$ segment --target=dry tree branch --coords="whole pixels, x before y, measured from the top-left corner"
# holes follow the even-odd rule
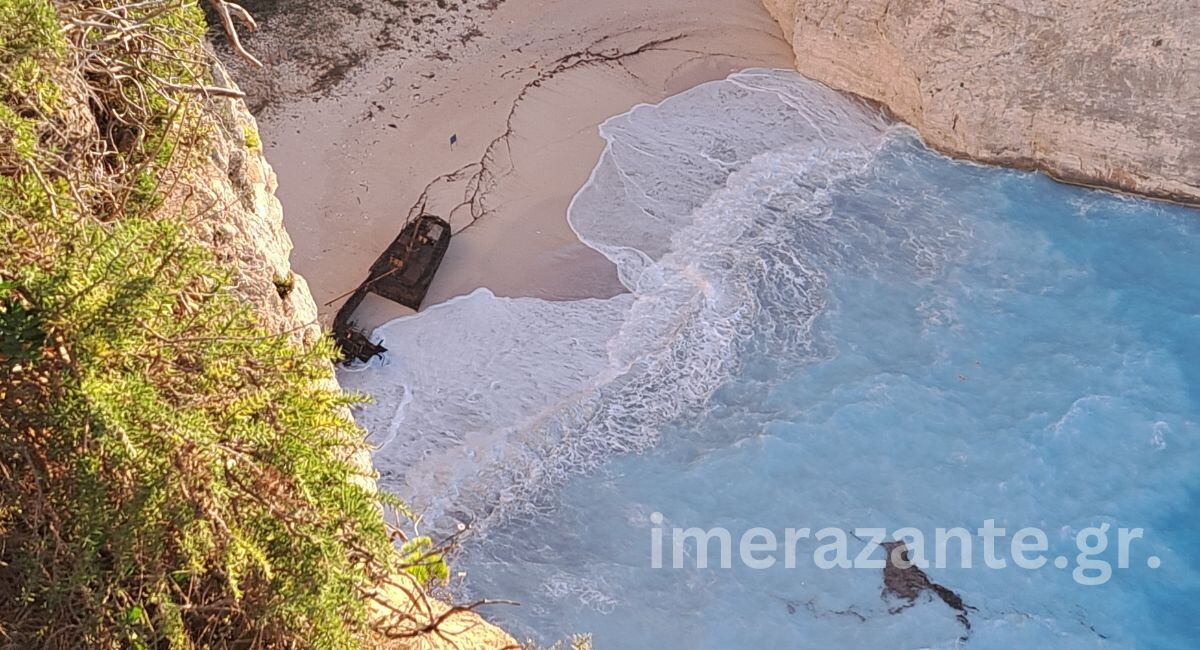
[[[242,45],[233,17],[236,16],[248,30],[253,31],[257,29],[257,23],[248,11],[240,5],[226,0],[207,0],[218,14],[231,47],[236,53],[256,67],[263,67],[261,61],[248,52]]]
[[[449,619],[454,616],[465,613],[473,612],[481,606],[500,604],[504,605],[519,606],[517,602],[509,600],[481,599],[468,604],[451,606],[431,621],[424,625],[415,629],[402,631],[385,631],[385,636],[390,639],[414,638],[431,634],[443,634],[442,625]]]

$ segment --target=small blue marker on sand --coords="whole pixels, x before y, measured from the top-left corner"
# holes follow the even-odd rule
[[[452,134],[449,139],[449,141],[451,149],[453,149],[454,145],[458,142],[458,138],[457,134]]]

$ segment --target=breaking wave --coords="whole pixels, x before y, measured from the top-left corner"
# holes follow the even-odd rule
[[[392,356],[341,379],[378,399],[359,414],[378,447],[374,459],[385,486],[409,499],[436,530],[471,521],[476,533],[457,560],[469,593],[519,598],[522,608],[495,612],[508,630],[548,640],[579,631],[594,632],[597,647],[645,647],[665,640],[686,647],[961,647],[964,631],[978,647],[1193,647],[1198,631],[1193,605],[1200,591],[1195,513],[1200,502],[1200,312],[1200,230],[1195,211],[1056,184],[1043,176],[951,161],[924,148],[912,130],[891,124],[872,109],[787,71],[751,70],[613,118],[601,127],[608,147],[568,212],[579,238],[613,260],[629,293],[607,300],[560,301],[497,298],[483,289],[379,329]],[[953,589],[972,607],[968,632],[954,610],[933,598],[899,610],[882,597],[878,571],[824,571],[802,561],[792,570],[649,570],[653,512],[673,526],[769,527],[976,527],[984,520],[1046,529],[1051,555],[1075,558],[1075,533],[1098,524],[1145,528],[1141,555],[1103,587],[1082,587],[1064,570],[930,568],[929,579]]]
[[[358,416],[377,448],[373,457],[384,487],[406,497],[436,529],[467,521],[478,531],[495,523],[548,508],[553,487],[572,472],[587,471],[614,454],[639,452],[655,444],[664,423],[701,416],[713,392],[735,373],[748,351],[767,349],[793,362],[822,354],[810,328],[825,306],[828,267],[880,263],[879,256],[931,273],[948,252],[945,242],[922,239],[920,213],[872,228],[908,228],[905,246],[888,252],[854,244],[854,239],[876,240],[860,230],[869,226],[835,216],[832,198],[869,176],[886,143],[913,138],[872,108],[789,71],[749,70],[612,118],[600,127],[607,145],[589,180],[572,201],[567,218],[581,240],[613,261],[629,293],[609,299],[562,302],[498,297],[483,289],[381,327],[374,333],[392,351],[384,361],[342,376],[343,385],[376,397]]]

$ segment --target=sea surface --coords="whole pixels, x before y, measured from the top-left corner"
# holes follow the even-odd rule
[[[484,289],[386,325],[375,333],[391,351],[385,360],[341,375],[344,385],[376,396],[358,415],[371,434],[382,484],[423,512],[422,530],[445,533],[461,522],[472,527],[455,565],[464,595],[513,599],[522,605],[487,612],[517,636],[549,641],[574,632],[591,632],[597,648],[1192,648],[1200,640],[1200,211],[1058,184],[1041,175],[957,162],[928,150],[916,134],[869,107],[787,71],[749,70],[610,119],[600,128],[608,146],[568,215],[581,239],[613,260],[629,293],[611,299],[568,302],[497,298]],[[1045,567],[988,569],[976,548],[973,569],[954,562],[923,571],[970,608],[960,612],[927,588],[913,602],[884,593],[880,568],[818,568],[816,539],[797,542],[795,566],[754,569],[734,555],[731,568],[696,568],[696,549],[687,550],[683,568],[652,568],[655,530],[671,567],[672,528],[727,528],[735,544],[745,530],[831,527],[900,529],[981,528],[987,519],[1008,532],[1035,526],[1048,536]],[[1103,585],[1079,584],[1077,534],[1107,524],[1109,547],[1088,557],[1112,563]],[[1128,552],[1128,568],[1117,568],[1116,528],[1143,528]],[[855,556],[867,541],[850,537]]]

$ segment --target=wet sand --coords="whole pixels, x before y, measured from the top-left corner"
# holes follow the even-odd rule
[[[368,268],[409,217],[422,211],[448,218],[457,234],[424,305],[428,306],[485,286],[498,295],[567,299],[611,296],[623,290],[609,261],[580,242],[565,220],[568,202],[586,180],[604,145],[596,127],[608,117],[748,67],[792,67],[792,51],[759,0],[674,0],[657,2],[568,0],[494,0],[468,5],[410,2],[401,14],[377,13],[354,24],[341,18],[322,21],[317,13],[269,19],[247,42],[267,52],[274,65],[256,75],[239,74],[248,91],[265,105],[259,117],[262,140],[278,178],[286,225],[294,242],[293,267],[308,279],[324,323],[329,323],[343,295],[363,280]],[[308,20],[342,57],[335,70],[299,60],[287,43]],[[359,311],[358,323],[368,329],[404,313],[405,309],[382,300],[368,300]],[[381,29],[392,38],[348,68],[336,44],[377,37]],[[341,79],[324,88],[332,73]],[[272,28],[290,19],[290,29]],[[322,78],[304,78],[306,68]]]

